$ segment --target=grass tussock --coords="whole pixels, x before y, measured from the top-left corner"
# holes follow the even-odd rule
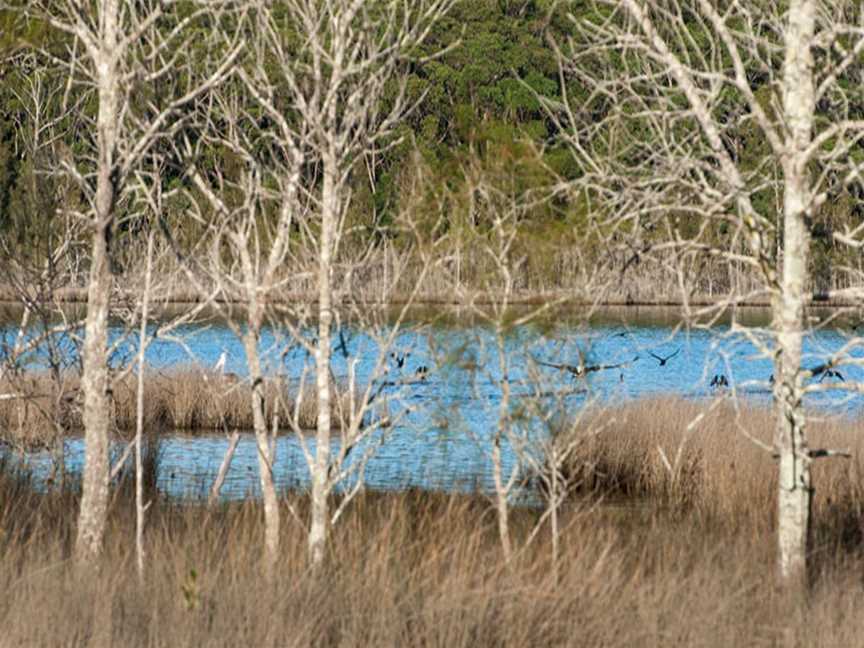
[[[586,423],[557,439],[567,443],[569,434],[585,435],[563,470],[573,488],[615,500],[648,501],[681,514],[695,515],[731,526],[769,532],[776,523],[777,464],[771,453],[756,442],[772,447],[775,420],[770,409],[744,406],[736,409],[728,402],[709,410],[705,403],[676,398],[645,399],[586,419]],[[807,423],[811,448],[828,448],[850,450],[853,458],[825,458],[813,462],[814,513],[820,524],[829,526],[854,547],[864,539],[864,469],[860,460],[864,453],[864,421],[837,418]]]
[[[274,571],[262,573],[262,509],[251,501],[209,509],[156,499],[148,512],[146,577],[142,583],[137,577],[133,550],[134,522],[131,489],[121,487],[114,498],[103,563],[79,571],[70,560],[78,498],[72,491],[36,493],[25,476],[0,473],[0,588],[15,595],[0,597],[0,621],[4,645],[49,646],[432,646],[621,646],[664,645],[734,646],[753,645],[825,646],[858,645],[864,629],[864,589],[860,580],[864,560],[853,552],[833,552],[825,561],[808,600],[792,600],[772,586],[773,542],[754,526],[733,530],[695,515],[676,515],[666,507],[632,503],[587,507],[572,502],[563,510],[561,552],[556,569],[551,562],[551,538],[543,532],[506,567],[497,541],[495,517],[486,498],[418,492],[395,494],[367,493],[354,502],[334,531],[326,567],[318,574],[307,569],[304,530],[285,513],[279,559]],[[521,546],[540,512],[518,508],[513,515],[514,535]],[[301,516],[306,516],[306,498],[290,495]]]
[[[225,375],[190,368],[174,370],[168,373],[145,373],[145,400],[144,429],[161,428],[180,429],[191,432],[206,432],[229,429],[251,430],[253,426],[251,384],[231,374]],[[0,399],[0,435],[8,442],[24,447],[46,445],[64,433],[77,433],[82,430],[81,407],[82,396],[77,378],[65,378],[60,385],[45,375],[33,375],[23,379],[0,384],[0,394],[16,394],[20,397]],[[311,385],[301,395],[273,377],[264,381],[265,419],[270,423],[278,412],[281,430],[292,430],[290,421],[295,420],[300,429],[314,429],[317,422],[317,398]],[[133,375],[114,383],[111,402],[114,427],[121,432],[134,431],[136,423],[137,378]],[[347,422],[350,400],[347,388],[336,385],[337,395],[335,417],[337,426]]]

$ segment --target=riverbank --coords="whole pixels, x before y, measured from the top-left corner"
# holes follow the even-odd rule
[[[619,407],[600,408],[583,416],[581,425],[562,432],[555,440],[561,447],[572,446],[576,448],[562,468],[574,493],[599,494],[612,499],[651,502],[666,508],[770,535],[775,525],[777,465],[773,454],[774,414],[768,405],[757,406],[744,400],[695,400],[678,397],[645,398]],[[806,425],[810,451],[840,451],[851,456],[832,456],[814,460],[812,471],[814,491],[813,510],[819,525],[824,523],[829,539],[835,532],[847,542],[857,551],[864,548],[864,526],[859,515],[864,509],[864,419],[835,416],[816,411]]]
[[[700,293],[687,294],[686,303],[678,290],[663,291],[613,290],[598,290],[586,295],[582,289],[567,290],[558,288],[547,290],[516,290],[506,297],[508,303],[517,306],[552,304],[573,307],[590,307],[679,308],[686,304],[691,307],[706,307],[727,304],[729,296],[728,292]],[[503,303],[503,295],[467,287],[449,286],[438,291],[420,291],[419,295],[394,293],[382,298],[361,291],[343,291],[351,297],[345,304],[367,307],[399,307],[405,305],[463,307],[469,302],[481,306]],[[194,291],[178,289],[160,294],[154,309],[175,309],[205,303],[243,307],[244,301],[221,296],[205,297]],[[50,303],[56,305],[87,305],[87,290],[86,286],[57,288],[51,292]],[[810,294],[807,300],[808,307],[831,309],[857,307],[860,301],[817,292]],[[270,294],[266,302],[274,305],[317,304],[318,295],[315,290],[301,293],[289,292]],[[0,308],[12,309],[22,307],[23,302],[19,291],[0,285]],[[735,308],[771,308],[770,296],[764,296],[747,296],[735,301]],[[338,308],[341,301],[337,298],[335,304]]]

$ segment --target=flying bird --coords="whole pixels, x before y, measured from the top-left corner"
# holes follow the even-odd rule
[[[410,351],[403,354],[398,354],[395,352],[391,352],[390,356],[396,363],[398,369],[403,369],[406,360],[410,355]]]
[[[821,364],[808,369],[813,378],[820,376],[819,380],[820,384],[826,378],[835,378],[845,383],[845,378],[839,371],[832,369],[830,364]],[[769,383],[772,387],[776,381],[773,373],[772,373],[769,378]]]
[[[535,362],[541,365],[566,371],[577,377],[581,377],[586,374],[593,372],[624,367],[631,363],[628,362],[613,364],[583,365],[576,365],[553,363],[547,362],[534,358]]]
[[[711,388],[723,388],[729,386],[728,380],[724,374],[715,374],[710,383]]]
[[[826,378],[836,378],[845,383],[845,379],[841,373],[833,369],[831,364],[825,363],[809,369],[813,377],[820,376],[819,382],[821,383]]]
[[[668,356],[662,357],[654,353],[649,351],[649,355],[650,355],[654,358],[659,361],[659,366],[665,366],[668,361],[680,353],[681,349],[682,348],[678,348],[677,350]]]

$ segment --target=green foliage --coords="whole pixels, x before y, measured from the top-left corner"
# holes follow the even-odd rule
[[[574,23],[602,23],[622,14],[587,0],[461,0],[447,17],[436,25],[415,60],[405,62],[408,98],[418,105],[373,160],[356,160],[351,177],[353,199],[349,221],[350,235],[364,241],[387,239],[406,246],[393,229],[396,211],[409,204],[425,219],[429,235],[475,228],[483,235],[484,220],[469,212],[471,185],[478,173],[520,200],[560,180],[579,177],[580,166],[537,97],[560,104],[559,68],[550,40],[563,49],[580,45]],[[21,250],[40,248],[59,205],[81,205],[81,196],[39,172],[55,163],[56,150],[26,155],[29,119],[21,98],[30,71],[19,64],[21,53],[45,48],[62,60],[70,38],[13,9],[0,12],[0,234]],[[642,106],[591,92],[575,75],[568,79],[568,101],[578,118],[594,124],[615,115],[616,131],[600,132],[591,143],[593,150],[648,178],[658,173],[651,163],[656,144]],[[715,116],[723,126],[724,143],[753,188],[751,199],[756,209],[770,221],[777,218],[778,194],[771,181],[777,174],[766,139],[754,123],[739,89],[728,86],[721,89]],[[557,196],[523,213],[518,247],[533,258],[551,259],[554,246],[576,245],[588,235],[590,210],[597,206],[589,197]],[[208,36],[215,30],[211,18],[203,18],[190,25],[193,66],[178,65],[174,74],[154,84],[137,77],[130,110],[144,119],[190,85],[219,54]],[[814,220],[814,263],[825,269],[838,259],[831,232],[862,219],[861,191],[833,179],[828,200]],[[163,176],[166,212],[160,216],[177,225],[180,239],[193,244],[207,228],[183,219],[189,195],[175,189],[192,190],[184,173],[184,161],[173,158],[171,142],[163,141],[156,150],[166,161]],[[844,98],[827,93],[820,105],[820,126],[841,118],[864,119],[864,84],[857,83],[864,59],[840,80]],[[236,201],[229,184],[239,178],[244,163],[230,151],[205,146],[195,164],[203,174],[220,172],[227,182],[223,198],[229,206]],[[249,101],[247,132],[255,144],[255,163],[266,169],[281,155],[260,131],[269,127],[268,118]],[[640,51],[634,50],[589,54],[579,62],[583,67],[616,75],[643,63]],[[708,47],[707,25],[684,7],[680,16],[691,37],[674,41],[677,53],[698,61]],[[764,69],[754,65],[749,79],[759,103],[770,114],[779,98]],[[305,57],[303,34],[276,5],[276,18],[287,51]],[[88,129],[68,128],[62,146],[79,161],[91,142]],[[191,14],[193,3],[178,3],[159,24],[166,33]],[[767,45],[779,35],[775,27],[765,24],[765,44],[758,56],[779,71],[779,54]],[[690,216],[668,214],[681,236],[695,235],[700,225]],[[95,117],[95,104],[87,90],[76,86],[72,92],[83,93],[79,122]],[[289,120],[298,119],[286,92],[274,87],[273,99]],[[668,126],[678,140],[695,130],[692,119],[683,118]],[[851,35],[840,35],[837,47],[817,54],[835,59],[852,46]],[[703,234],[720,243],[730,240],[733,230],[722,223]],[[134,244],[137,228],[127,221],[117,234]],[[645,97],[650,97],[664,77],[645,79]],[[857,146],[846,154],[854,161],[864,161],[864,148]],[[171,135],[197,141],[197,133],[182,130]],[[686,107],[686,97],[669,93],[668,100]],[[231,92],[243,92],[235,78],[226,81]],[[858,7],[847,17],[852,24],[861,19]],[[275,62],[265,55],[263,65],[274,73]],[[727,65],[726,51],[712,53]],[[244,25],[253,39],[254,19]],[[421,173],[425,182],[421,190],[414,185]],[[838,143],[828,140],[823,145],[828,152]],[[398,89],[397,78],[393,80],[390,101]],[[309,184],[317,182],[314,170],[309,170]],[[240,20],[226,13],[220,20]],[[658,227],[653,236],[669,234]]]

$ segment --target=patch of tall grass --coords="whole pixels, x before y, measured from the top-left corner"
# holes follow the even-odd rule
[[[249,430],[253,428],[250,383],[236,377],[194,368],[179,368],[166,373],[145,373],[145,429],[178,429],[190,432],[207,432],[229,429]],[[82,430],[80,402],[81,398],[77,377],[64,380],[61,390],[47,375],[34,374],[22,380],[0,384],[0,393],[15,393],[21,397],[0,400],[0,436],[9,442],[24,446],[47,445],[60,432],[78,433]],[[317,422],[317,399],[313,386],[307,386],[302,396],[277,378],[269,378],[264,381],[265,417],[269,422],[278,412],[282,430],[292,429],[288,421],[295,418],[300,429],[314,429]],[[136,377],[130,376],[114,383],[111,401],[114,427],[121,432],[134,431],[136,422]],[[335,419],[338,426],[347,421],[350,400],[348,388],[336,384],[337,394]]]
[[[776,525],[777,465],[771,450],[775,421],[769,408],[722,403],[710,410],[704,402],[669,397],[641,400],[587,417],[583,425],[564,431],[556,442],[564,444],[583,436],[563,471],[574,489],[613,500],[648,501],[682,515],[694,515],[735,528],[750,529],[767,535]],[[853,457],[816,459],[813,463],[814,512],[818,543],[841,541],[855,547],[864,540],[864,465],[864,420],[835,417],[807,423],[811,448],[847,449]],[[586,435],[585,430],[600,430]]]
[[[325,567],[317,573],[307,568],[305,534],[300,524],[283,524],[280,557],[273,571],[262,572],[262,509],[257,501],[228,504],[212,509],[155,498],[148,512],[146,578],[139,582],[134,565],[134,510],[131,493],[122,488],[114,498],[102,564],[77,569],[70,559],[78,497],[73,489],[38,494],[23,474],[0,471],[0,589],[0,623],[3,645],[50,646],[457,646],[514,646],[767,645],[822,646],[857,645],[864,630],[864,592],[860,578],[864,560],[855,552],[832,553],[826,561],[808,600],[790,599],[772,585],[773,543],[758,527],[716,524],[697,515],[681,515],[649,502],[591,506],[570,502],[563,511],[561,553],[556,570],[551,563],[550,537],[542,533],[506,566],[497,539],[494,515],[486,498],[426,492],[367,493],[357,498],[334,531]],[[539,511],[518,508],[512,520],[521,547]],[[308,501],[301,495],[288,496],[303,519]]]

